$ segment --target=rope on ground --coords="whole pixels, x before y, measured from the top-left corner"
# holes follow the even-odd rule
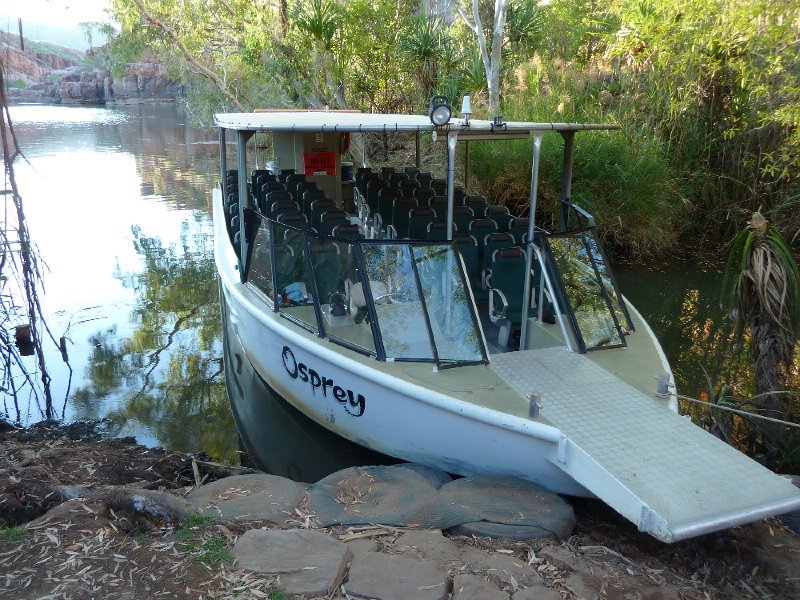
[[[716,404],[682,395],[677,395],[678,399],[708,406],[715,409],[718,409],[727,411],[748,417],[756,418],[780,424],[786,426],[796,428],[800,428],[800,424],[786,421],[749,412],[722,405]]]

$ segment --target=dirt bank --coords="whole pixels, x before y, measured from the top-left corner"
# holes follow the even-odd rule
[[[284,528],[308,525],[303,514],[291,515],[284,524],[238,524],[188,518],[175,507],[153,512],[130,500],[136,490],[159,490],[181,497],[199,481],[209,482],[241,471],[208,463],[200,457],[138,446],[132,438],[105,439],[94,423],[64,426],[43,424],[26,430],[0,429],[0,527],[0,593],[0,598],[133,598],[169,596],[176,598],[278,598],[279,581],[235,569],[229,552],[237,537],[252,527]],[[639,533],[600,502],[574,501],[578,522],[575,534],[563,542],[541,541],[532,544],[451,536],[451,540],[464,548],[479,549],[489,556],[506,555],[535,568],[544,586],[561,598],[800,598],[800,537],[774,519],[667,546]],[[408,550],[397,546],[403,529],[332,527],[326,530],[339,539],[365,538],[374,540],[382,553],[401,553]],[[525,597],[514,589],[516,582],[467,564],[457,567],[491,582],[510,597]]]

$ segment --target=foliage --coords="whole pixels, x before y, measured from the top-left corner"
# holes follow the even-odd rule
[[[800,269],[785,240],[760,212],[755,212],[748,226],[738,235],[729,255],[723,279],[722,298],[740,332],[746,329],[750,335],[750,354],[760,409],[770,416],[785,419],[792,414],[791,396],[786,390],[800,329]],[[783,446],[780,425],[767,423],[760,427],[769,439],[771,449]]]
[[[4,525],[0,525],[0,544],[10,544],[18,542],[24,539],[27,532],[23,527],[8,527]]]
[[[440,18],[429,16],[423,13],[418,13],[406,19],[404,28],[398,33],[397,42],[397,55],[403,60],[403,64],[412,71],[422,98],[429,98],[436,90],[437,84],[450,69],[455,60],[453,42],[446,32],[445,24]]]

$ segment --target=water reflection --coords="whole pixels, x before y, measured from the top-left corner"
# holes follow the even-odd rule
[[[220,460],[236,461],[236,436],[221,377],[222,351],[211,238],[210,189],[217,172],[215,132],[188,128],[176,107],[133,107],[114,109],[78,107],[16,106],[10,109],[19,142],[27,160],[14,165],[32,234],[47,265],[43,306],[54,335],[66,334],[74,378],[62,415],[67,420],[111,417],[114,433],[135,435],[140,442],[190,452],[203,450]],[[56,354],[49,353],[56,400],[66,396],[69,375]],[[35,406],[17,411],[3,404],[0,411],[23,424],[41,418]]]

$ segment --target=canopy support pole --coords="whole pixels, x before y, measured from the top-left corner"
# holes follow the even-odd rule
[[[464,178],[464,185],[465,193],[469,193],[469,186],[470,164],[470,143],[468,139],[465,143],[465,155]]]
[[[237,131],[237,157],[239,201],[239,223],[240,245],[240,258],[239,262],[240,276],[243,282],[245,276],[244,269],[247,253],[247,247],[245,221],[245,208],[249,203],[246,151],[246,143],[249,136],[247,131]]]
[[[561,194],[561,204],[559,213],[560,217],[560,231],[566,231],[568,226],[569,218],[569,208],[571,204],[571,189],[575,131],[560,131],[561,134],[564,139],[564,147],[562,169]]]
[[[224,127],[219,127],[218,136],[219,134],[219,146],[221,187],[223,200],[226,198],[228,193],[226,181],[227,177],[227,166],[226,143],[226,131]]]
[[[452,242],[453,236],[453,222],[454,190],[455,161],[458,133],[451,131],[447,135],[448,168],[447,173],[447,226],[446,230],[447,234],[447,240]]]
[[[533,263],[534,245],[535,220],[538,186],[538,174],[542,137],[542,133],[538,131],[534,133],[534,142],[531,181],[529,222],[528,229],[528,240],[526,250],[526,263],[525,282],[523,298],[520,340],[520,349],[524,349],[526,345],[527,328],[528,320],[528,306],[530,305],[531,287],[531,272]]]

